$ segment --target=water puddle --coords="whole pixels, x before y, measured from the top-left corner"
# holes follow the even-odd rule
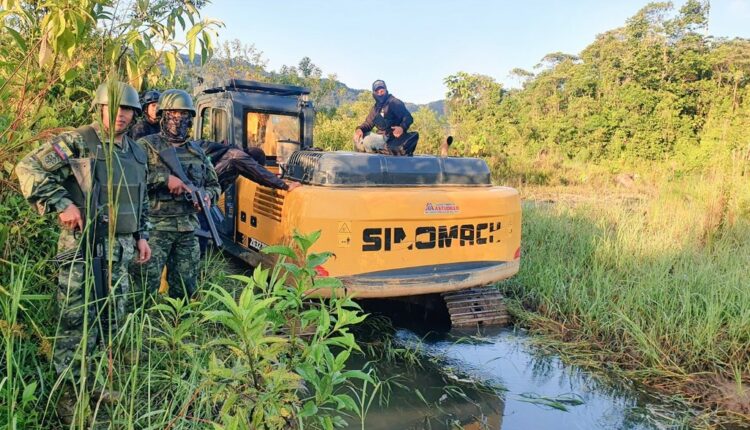
[[[419,351],[421,367],[390,363],[378,371],[381,379],[393,377],[386,406],[373,401],[363,428],[368,429],[584,429],[644,429],[687,428],[689,410],[637,389],[626,382],[614,380],[603,375],[594,375],[579,368],[565,364],[556,356],[545,353],[525,334],[511,329],[484,330],[480,337],[476,332],[462,332],[454,330],[449,333],[420,337],[411,331],[402,329],[396,332],[395,343]],[[362,423],[353,418],[350,428],[360,428]]]

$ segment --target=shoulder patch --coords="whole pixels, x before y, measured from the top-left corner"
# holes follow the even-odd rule
[[[36,155],[41,165],[45,170],[50,171],[60,168],[62,165],[67,164],[69,158],[74,158],[74,153],[66,141],[62,136],[53,139],[42,147]]]

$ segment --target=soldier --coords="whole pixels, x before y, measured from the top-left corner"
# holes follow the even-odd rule
[[[149,196],[152,203],[150,214],[153,226],[150,243],[153,251],[153,257],[144,268],[140,278],[147,291],[155,294],[159,289],[162,270],[166,264],[170,298],[189,297],[195,295],[200,256],[198,238],[194,235],[200,225],[198,220],[196,202],[188,200],[186,196],[191,190],[165,162],[165,158],[177,159],[182,169],[194,186],[205,190],[208,204],[217,199],[220,193],[220,187],[213,165],[197,143],[188,139],[189,131],[196,113],[190,95],[183,90],[169,89],[160,96],[157,113],[161,116],[161,133],[143,137],[139,142],[147,149],[149,169]]]
[[[125,304],[129,286],[127,267],[132,259],[142,264],[150,258],[151,252],[148,244],[147,219],[148,202],[146,193],[147,153],[125,134],[140,108],[136,89],[122,82],[99,85],[93,103],[96,121],[92,124],[58,135],[23,158],[16,169],[23,194],[42,214],[57,212],[62,228],[58,242],[60,268],[56,300],[60,313],[53,356],[54,367],[64,384],[57,408],[60,419],[67,424],[72,423],[77,397],[71,384],[79,385],[81,381],[81,359],[89,366],[91,354],[100,338],[114,334],[125,315]],[[87,291],[87,267],[107,267],[107,254],[112,256],[110,275],[95,280],[93,291]],[[92,231],[97,231],[96,245],[85,256],[81,251],[81,237],[88,239]],[[110,115],[110,106],[119,106],[116,114]],[[91,386],[94,378],[86,378],[86,386]],[[109,318],[97,321],[98,314]],[[89,216],[82,216],[82,209]],[[107,234],[113,229],[114,236]]]
[[[159,120],[157,114],[157,105],[160,95],[159,91],[153,90],[145,92],[142,102],[143,116],[133,127],[130,132],[130,136],[134,139],[137,140],[148,135],[159,133],[160,129]]]

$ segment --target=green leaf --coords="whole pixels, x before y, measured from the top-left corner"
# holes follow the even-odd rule
[[[322,309],[319,315],[318,321],[318,325],[316,329],[316,332],[321,335],[327,333],[330,327],[330,315],[326,309]]]
[[[299,278],[303,271],[302,269],[295,265],[287,263],[282,263],[281,266],[296,278]]]
[[[26,52],[27,48],[26,42],[25,41],[21,34],[19,33],[15,30],[7,26],[6,25],[5,29],[13,38],[16,43],[22,51]]]
[[[247,276],[243,275],[228,275],[227,278],[237,280],[247,285],[249,285],[253,283],[253,279]],[[258,270],[257,267],[256,270]]]
[[[277,254],[286,256],[292,259],[296,258],[296,254],[294,252],[290,247],[282,245],[271,245],[263,248],[260,252],[267,254]]]
[[[78,76],[79,72],[77,68],[71,68],[66,71],[60,75],[61,81],[64,82],[70,82],[72,81]]]
[[[355,412],[359,409],[356,403],[349,395],[345,394],[340,394],[333,397],[337,403],[337,409],[341,410],[342,409],[349,410],[347,411]]]
[[[322,342],[326,345],[333,345],[347,348],[352,347],[352,348],[356,346],[356,343],[352,334],[350,333],[345,333],[344,335],[328,338]]]
[[[310,268],[314,268],[315,267],[323,264],[331,257],[332,253],[328,252],[324,252],[320,253],[314,253],[310,254],[307,258],[306,266]]]
[[[300,232],[295,230],[293,237],[295,241],[302,249],[304,255],[306,255],[309,248],[319,239],[321,232],[320,230],[311,233],[307,235],[305,235]]]
[[[425,405],[429,405],[429,403],[425,398],[421,392],[418,388],[414,388],[414,391],[417,396]]]
[[[369,382],[369,383],[373,384],[375,383],[371,375],[360,370],[351,370],[343,373],[343,376],[349,379],[357,379]]]
[[[316,288],[326,289],[331,288],[342,288],[343,286],[342,282],[338,278],[324,277],[316,277],[314,280],[313,287]]]
[[[301,411],[300,412],[300,417],[304,418],[316,415],[318,411],[318,408],[316,404],[312,401],[307,401],[304,405]]]
[[[37,387],[37,383],[38,382],[34,381],[24,387],[22,398],[22,404],[24,407],[30,402],[36,399],[35,392]]]
[[[295,370],[303,379],[309,382],[315,383],[318,379],[313,366],[308,363],[303,363],[296,367]]]

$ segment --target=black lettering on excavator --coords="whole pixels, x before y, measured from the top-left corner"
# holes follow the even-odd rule
[[[396,228],[368,228],[363,230],[363,242],[362,251],[378,251],[382,249],[389,252],[392,248],[392,245],[402,243],[406,237],[406,233],[403,228],[398,227]]]
[[[465,246],[466,244],[470,245],[474,245],[474,226],[470,224],[465,224],[460,227],[460,245]]]
[[[377,251],[381,249],[382,245],[380,236],[382,233],[382,228],[368,228],[363,230],[363,242],[362,251]]]
[[[447,248],[451,246],[453,239],[458,239],[458,226],[452,226],[449,228],[446,226],[440,226],[438,229],[438,248]]]
[[[476,234],[476,241],[477,245],[481,245],[486,244],[488,239],[484,237],[482,237],[482,232],[483,230],[487,230],[489,228],[489,224],[485,223],[481,223],[476,226],[475,232]]]
[[[492,233],[496,231],[499,231],[501,227],[501,223],[500,222],[497,222],[493,223],[489,223],[489,229],[490,233]],[[494,242],[494,235],[491,234],[489,238],[489,242],[492,243]]]
[[[406,237],[406,233],[403,228],[394,228],[394,244],[398,244],[403,242]]]
[[[501,222],[488,222],[490,223],[469,224],[446,226],[419,226],[414,229],[414,240],[406,247],[397,248],[408,250],[416,249],[421,250],[439,248],[448,248],[456,246],[465,246],[484,245],[495,242],[495,237],[493,233],[501,230]],[[362,251],[391,251],[393,246],[404,242],[407,238],[406,231],[402,227],[368,228],[363,230],[362,239]]]
[[[415,234],[415,245],[417,249],[431,249],[435,247],[436,243],[436,235],[434,227],[417,227]],[[427,236],[426,240],[419,236]]]

